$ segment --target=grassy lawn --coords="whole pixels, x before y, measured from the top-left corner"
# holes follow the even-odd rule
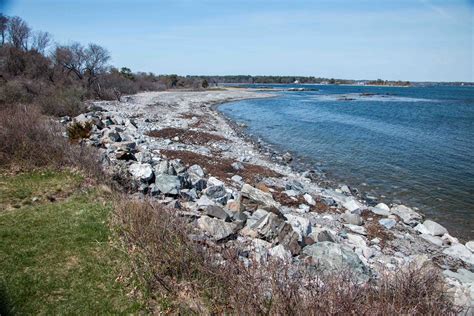
[[[131,277],[129,260],[121,250],[108,225],[109,216],[112,208],[107,194],[96,187],[85,188],[83,177],[69,172],[55,172],[45,171],[16,175],[0,175],[0,315],[17,314],[127,314],[138,312],[142,307],[140,301],[128,294],[136,289],[136,281]]]

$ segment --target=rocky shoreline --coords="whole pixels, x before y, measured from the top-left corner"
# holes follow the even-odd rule
[[[239,259],[246,264],[263,263],[273,257],[294,265],[313,265],[325,271],[335,271],[348,266],[363,283],[387,271],[395,271],[408,265],[432,264],[442,270],[456,304],[474,307],[474,241],[462,244],[438,223],[428,220],[412,209],[403,205],[372,204],[358,197],[355,191],[345,185],[335,190],[320,186],[321,177],[314,171],[301,171],[290,166],[292,159],[290,154],[277,155],[257,140],[247,136],[237,123],[228,120],[215,109],[219,104],[243,99],[273,97],[271,93],[260,92],[244,89],[223,90],[195,92],[147,92],[123,98],[122,102],[110,101],[93,102],[89,112],[72,119],[63,118],[62,122],[67,125],[91,123],[92,129],[85,143],[99,148],[105,169],[138,196],[149,196],[173,208],[196,226],[196,234],[189,237],[222,246],[230,245],[240,250]]]

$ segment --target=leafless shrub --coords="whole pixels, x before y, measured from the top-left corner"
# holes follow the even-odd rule
[[[71,86],[69,87],[65,87],[61,89],[50,89],[48,93],[43,93],[36,101],[41,108],[43,113],[48,115],[60,117],[61,116],[76,116],[85,111],[86,107],[83,101],[85,97],[85,90],[79,87]]]
[[[80,168],[89,175],[101,177],[101,170],[97,155],[92,148],[84,146],[70,144],[68,140],[62,135],[63,131],[62,127],[58,124],[42,116],[40,110],[35,106],[24,106],[14,105],[5,107],[0,110],[0,167],[18,167],[22,169],[30,169],[38,167],[69,167]]]
[[[310,315],[321,314],[364,314],[375,315],[398,314],[424,314],[447,315],[459,312],[445,292],[443,280],[438,271],[428,267],[417,269],[413,268],[384,275],[378,280],[362,284],[349,270],[329,275],[317,275],[308,267],[295,268],[278,261],[270,261],[265,265],[253,264],[249,269],[238,258],[238,251],[232,248],[218,247],[211,244],[192,242],[188,236],[193,230],[184,219],[177,217],[173,211],[147,201],[139,201],[121,200],[116,206],[115,223],[129,248],[136,265],[136,270],[148,287],[154,300],[161,303],[156,308],[163,312],[218,314]]]

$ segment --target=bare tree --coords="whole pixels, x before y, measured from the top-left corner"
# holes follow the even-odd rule
[[[51,40],[51,36],[48,32],[38,31],[33,34],[32,41],[32,49],[36,50],[38,52],[43,54],[47,48],[50,44]]]
[[[94,82],[97,78],[98,75],[106,71],[108,61],[110,60],[110,55],[108,51],[104,48],[96,44],[91,43],[84,51],[85,59],[85,72],[88,78],[88,86],[90,87]]]
[[[14,17],[9,20],[7,28],[8,36],[10,41],[13,46],[19,49],[28,50],[28,41],[30,36],[31,30],[27,23],[19,17]]]
[[[5,44],[7,27],[8,25],[8,17],[0,13],[0,28],[1,44],[2,46]]]
[[[84,77],[84,72],[85,56],[84,47],[79,43],[72,43],[74,44],[63,46],[57,46],[55,51],[53,57],[55,64],[63,67],[68,70],[68,73],[74,73],[81,81]]]

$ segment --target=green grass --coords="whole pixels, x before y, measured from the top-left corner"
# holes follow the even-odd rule
[[[120,250],[119,244],[110,229],[108,224],[111,208],[110,199],[99,189],[94,187],[86,189],[81,187],[82,177],[70,172],[36,172],[14,176],[0,176],[0,315],[9,314],[103,314],[132,313],[140,311],[141,305],[137,299],[126,295],[137,286],[130,272],[130,265],[127,255]],[[32,203],[34,197],[40,198]]]

